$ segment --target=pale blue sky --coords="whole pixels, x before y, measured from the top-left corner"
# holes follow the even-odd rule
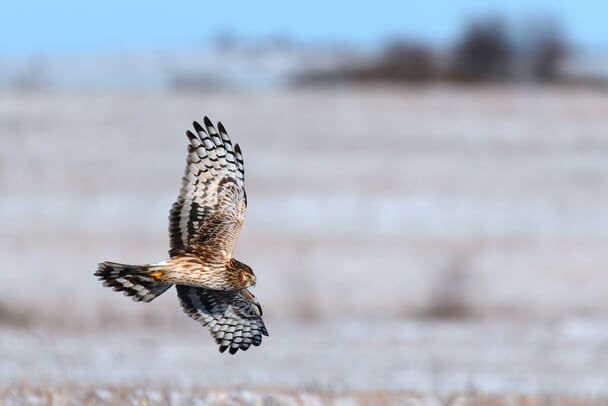
[[[109,0],[95,3],[77,0],[58,0],[54,1],[5,1],[0,11],[0,55],[16,55],[65,53],[168,48],[194,45],[210,41],[220,33],[230,32],[240,38],[257,39],[279,34],[288,36],[303,42],[341,41],[353,44],[374,45],[388,38],[401,35],[429,41],[437,45],[449,44],[460,31],[464,21],[471,17],[497,12],[516,21],[531,15],[548,14],[561,19],[567,38],[577,45],[589,48],[608,48],[608,1],[527,1],[523,0],[495,1],[466,0],[460,1],[398,1],[378,0],[365,2],[308,0],[304,2],[276,1],[237,2],[233,1],[184,1],[164,2]]]

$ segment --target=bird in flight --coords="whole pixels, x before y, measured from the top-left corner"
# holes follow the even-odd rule
[[[242,153],[238,144],[233,145],[222,123],[218,121],[217,130],[206,115],[203,121],[204,127],[195,121],[193,125],[195,132],[185,132],[189,140],[187,162],[180,192],[169,213],[169,226],[170,242],[169,259],[155,264],[129,265],[110,262],[99,263],[95,274],[105,285],[132,297],[133,301],[150,302],[175,284],[180,304],[187,315],[208,327],[221,352],[228,350],[232,354],[261,344],[263,334],[268,336],[262,317],[262,308],[248,288],[256,284],[256,278],[251,268],[232,256],[245,213],[247,201],[244,185],[244,169]]]

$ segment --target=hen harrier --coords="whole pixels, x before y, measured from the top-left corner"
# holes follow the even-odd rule
[[[243,222],[247,201],[244,185],[244,170],[242,154],[238,144],[233,145],[222,123],[217,124],[218,132],[208,118],[204,117],[204,128],[197,122],[193,123],[196,135],[189,131],[185,132],[189,140],[187,162],[180,193],[169,214],[170,247],[168,260],[156,264],[140,265],[129,265],[110,262],[100,263],[95,274],[107,286],[122,292],[136,301],[150,302],[175,284],[180,302],[186,314],[209,328],[222,353],[227,349],[233,354],[240,350],[247,350],[251,344],[259,346],[263,335],[269,335],[262,320],[262,308],[248,288],[256,284],[256,278],[250,267],[232,257],[239,231]]]

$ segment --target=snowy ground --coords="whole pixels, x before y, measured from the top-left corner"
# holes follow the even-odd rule
[[[0,382],[28,382],[32,384],[75,382],[82,384],[138,385],[158,388],[164,385],[228,387],[275,387],[295,390],[302,388],[331,391],[377,390],[406,391],[446,394],[465,391],[488,393],[519,393],[526,394],[549,393],[600,394],[608,392],[606,379],[608,322],[577,321],[534,323],[492,322],[379,322],[375,321],[303,322],[269,321],[270,337],[260,347],[232,357],[219,353],[205,331],[185,321],[171,330],[160,324],[118,329],[114,328],[57,334],[41,329],[7,329],[0,333],[1,353]]]
[[[608,137],[608,96],[600,92],[555,88],[479,88],[471,90],[429,87],[189,94],[0,94],[0,284],[4,287],[0,303],[0,382],[104,384],[230,385],[338,390],[408,390],[446,393],[451,391],[608,393],[606,346],[608,339],[608,273]],[[185,158],[185,130],[204,114],[221,121],[244,150],[249,208],[235,256],[254,267],[259,282],[254,292],[263,305],[271,336],[260,347],[234,357],[219,354],[205,331],[182,315],[172,291],[150,304],[136,304],[103,287],[91,276],[101,260],[137,263],[157,261],[167,256],[167,212],[177,192]]]

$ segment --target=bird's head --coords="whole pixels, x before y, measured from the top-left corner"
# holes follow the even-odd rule
[[[241,273],[242,282],[246,289],[247,288],[253,286],[256,284],[256,277],[252,269],[248,266],[244,264],[241,265],[243,265]]]

